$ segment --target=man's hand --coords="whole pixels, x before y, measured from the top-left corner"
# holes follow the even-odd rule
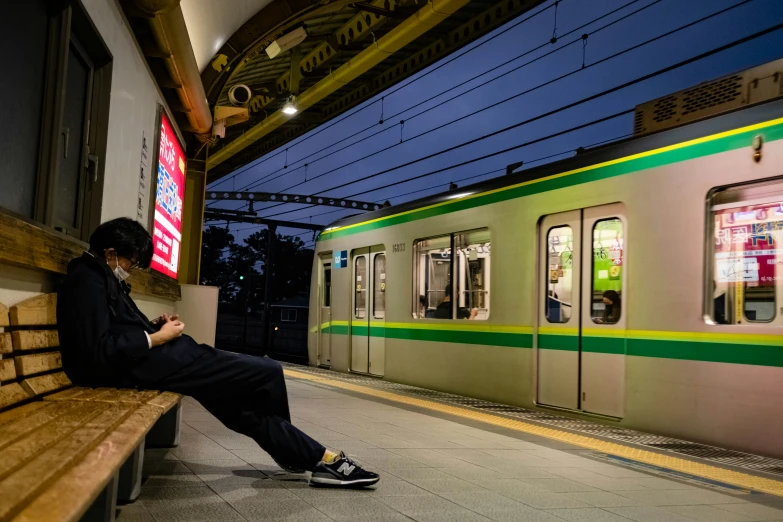
[[[166,314],[160,318],[164,321],[159,331],[150,335],[150,339],[153,347],[159,346],[168,342],[181,336],[185,326],[185,324],[178,320],[178,316],[169,316]]]
[[[162,324],[169,320],[175,320],[175,321],[179,319],[179,315],[177,314],[168,315],[170,314],[164,314],[159,317],[151,321],[154,324],[159,325],[157,324]]]

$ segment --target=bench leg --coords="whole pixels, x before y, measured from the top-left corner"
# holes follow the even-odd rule
[[[114,522],[115,520],[117,501],[118,475],[115,473],[111,480],[89,508],[85,514],[81,517],[80,522]]]
[[[128,503],[134,501],[140,493],[142,478],[142,472],[145,443],[143,440],[129,457],[120,469],[119,473],[117,497],[118,502],[123,503]]]
[[[180,425],[182,406],[180,402],[160,418],[152,428],[146,437],[146,447],[151,448],[164,448],[175,447],[179,444]]]

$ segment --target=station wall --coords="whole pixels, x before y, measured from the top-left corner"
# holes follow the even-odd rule
[[[123,216],[137,219],[137,213],[142,146],[143,139],[147,139],[149,180],[155,172],[152,162],[155,146],[157,104],[164,104],[163,98],[116,0],[82,0],[84,8],[112,55],[112,67],[106,155],[99,160],[104,163],[104,179],[101,212],[101,221]],[[18,262],[13,265],[4,263],[0,255],[0,303],[11,306],[25,299],[44,292],[53,292],[65,269],[66,260],[54,254],[52,263],[36,260],[37,266],[20,267]],[[143,311],[154,317],[163,312],[172,313],[176,301],[137,293],[133,295]],[[149,229],[149,197],[142,202],[144,207],[139,221]],[[148,190],[154,190],[152,182]]]

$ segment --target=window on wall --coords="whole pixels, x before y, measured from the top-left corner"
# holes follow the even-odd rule
[[[571,318],[574,290],[572,285],[573,277],[573,232],[570,226],[561,226],[550,229],[547,236],[548,252],[547,258],[549,275],[548,280],[546,312],[547,320],[551,323],[567,323]]]
[[[354,281],[354,289],[355,293],[354,306],[355,310],[354,317],[358,319],[362,319],[366,317],[367,296],[367,272],[366,268],[367,261],[365,256],[360,256],[355,258]]]
[[[479,320],[488,318],[490,307],[490,236],[488,228],[452,234],[416,241],[414,245],[414,317],[418,318]]]
[[[297,309],[281,309],[281,322],[297,322]]]
[[[592,236],[593,248],[591,298],[591,316],[594,323],[601,324],[615,324],[620,321],[621,313],[623,256],[624,248],[623,223],[619,218],[611,218],[598,221],[594,224]]]
[[[779,323],[783,319],[778,315],[777,295],[783,285],[783,270],[780,275],[777,269],[783,262],[783,250],[780,245],[783,240],[783,182],[753,184],[714,191],[709,200],[709,210],[711,233],[709,275],[711,280],[706,290],[708,295],[706,308],[712,321],[718,324],[760,324]]]
[[[0,120],[13,123],[14,132],[7,132],[0,142],[0,207],[84,240],[99,222],[102,189],[101,158],[105,155],[111,70],[111,56],[79,1],[48,2],[41,0],[8,3],[0,22],[0,46],[8,51],[4,67],[13,73],[13,81],[0,82],[0,92],[6,101],[0,109]]]

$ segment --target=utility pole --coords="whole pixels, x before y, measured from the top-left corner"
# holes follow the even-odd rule
[[[266,261],[264,266],[265,276],[264,303],[264,334],[265,338],[264,355],[267,355],[271,346],[272,334],[271,327],[270,306],[270,302],[273,298],[271,281],[274,270],[275,262],[275,248],[277,229],[277,224],[270,224],[268,227],[268,241]]]

